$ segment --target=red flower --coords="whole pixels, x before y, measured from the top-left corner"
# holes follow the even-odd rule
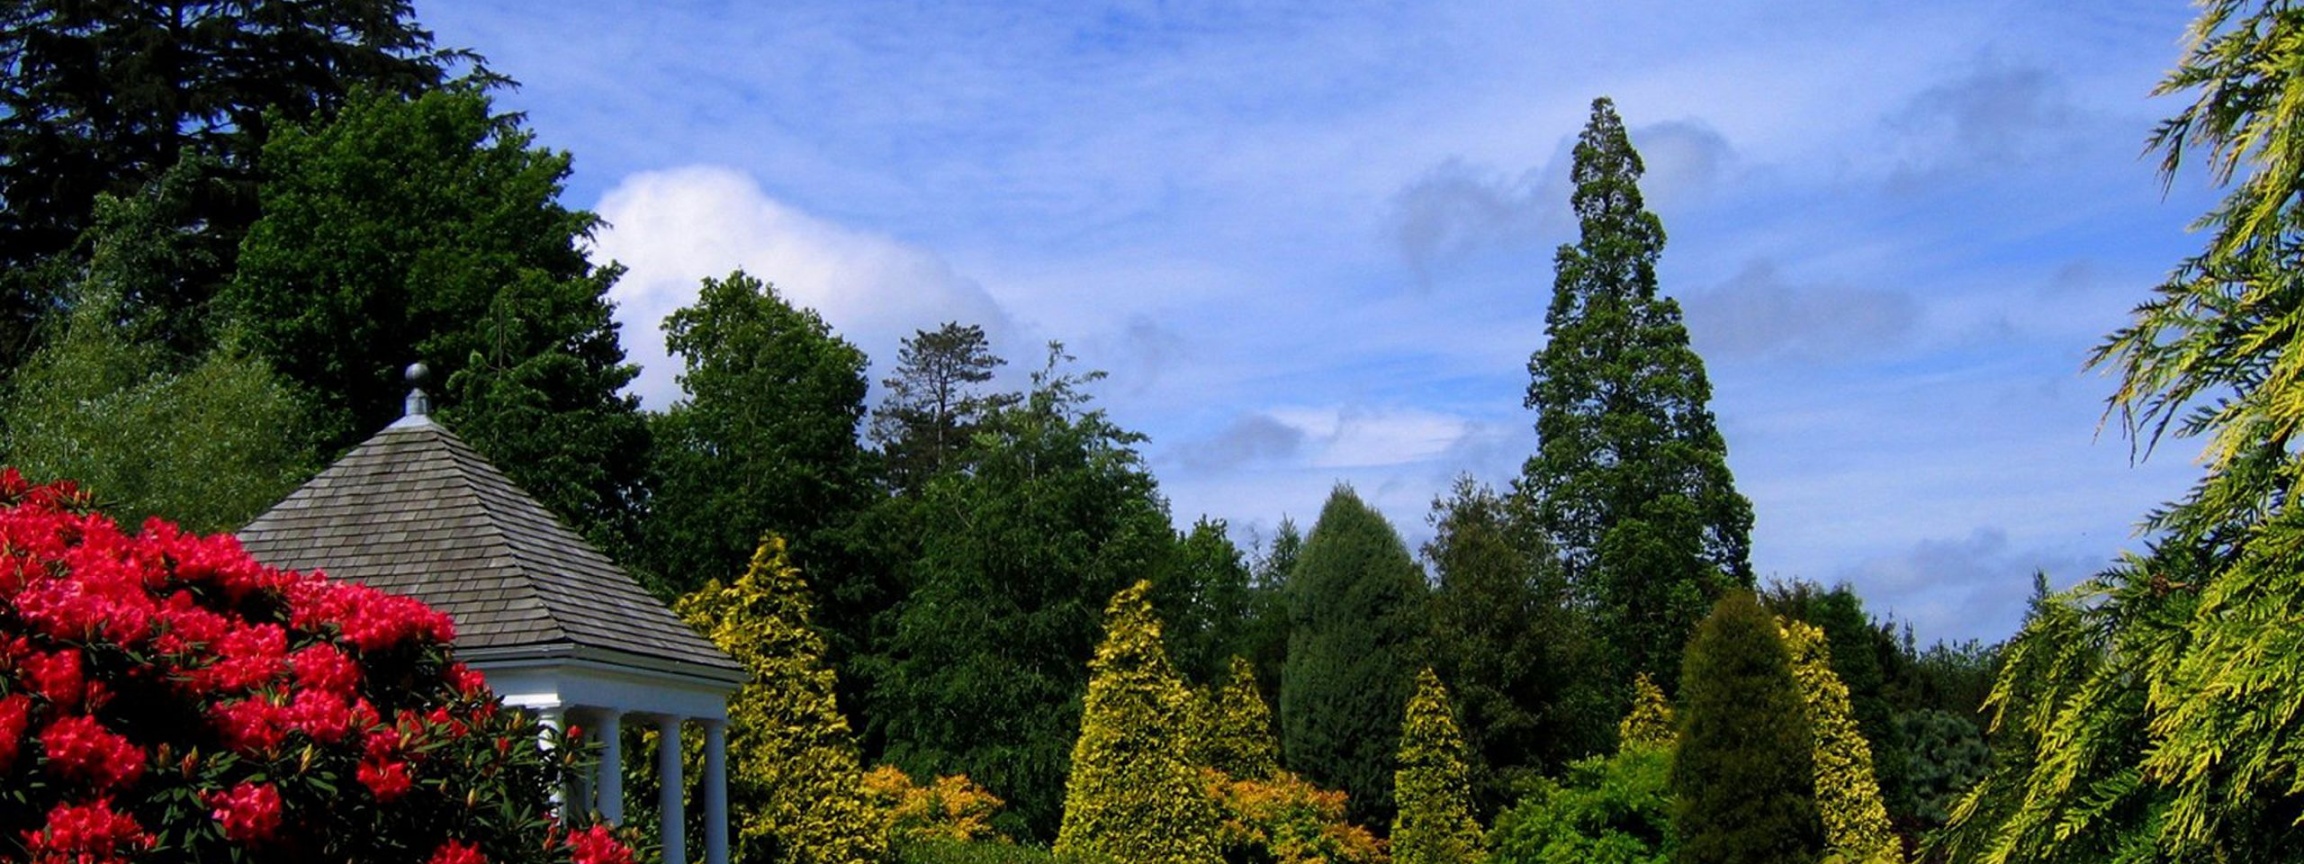
[[[284,672],[288,665],[286,650],[286,632],[277,625],[263,624],[230,628],[210,647],[215,660],[207,666],[193,671],[191,681],[197,690],[233,693],[249,691],[269,682]]]
[[[31,704],[29,698],[23,694],[12,694],[0,700],[0,774],[7,773],[20,750],[24,735],[30,721],[29,715]]]
[[[227,792],[208,792],[203,799],[213,808],[212,815],[220,823],[227,838],[239,843],[253,843],[269,840],[277,831],[282,821],[281,800],[276,788],[270,784],[259,784],[243,782]]]
[[[353,693],[361,678],[361,668],[333,644],[314,644],[295,652],[289,659],[299,686],[347,697]]]
[[[280,720],[287,730],[301,733],[319,742],[331,744],[341,740],[351,728],[354,718],[352,707],[340,696],[314,690],[305,690],[297,693],[291,702],[280,714]]]
[[[109,791],[132,783],[141,778],[144,768],[145,753],[125,738],[106,729],[92,717],[75,715],[59,718],[40,734],[40,740],[52,771],[62,778],[83,783],[98,791]]]
[[[31,862],[65,864],[93,864],[97,862],[122,861],[131,853],[152,847],[154,841],[130,815],[113,812],[109,798],[100,798],[90,803],[77,806],[60,805],[49,811],[46,824],[42,830],[24,832],[25,843]]]
[[[54,654],[32,652],[17,662],[32,690],[54,705],[78,707],[85,692],[79,650],[66,649]]]
[[[427,860],[427,864],[487,864],[488,859],[477,847],[459,840],[451,839],[444,842]]]
[[[447,677],[461,695],[469,697],[483,697],[492,695],[483,674],[466,666],[461,662],[452,662],[448,668]]]
[[[381,802],[390,803],[403,795],[413,786],[406,762],[398,760],[383,762],[363,759],[356,771],[356,778]]]
[[[283,709],[262,698],[248,698],[213,707],[208,713],[212,725],[222,738],[226,747],[245,756],[265,753],[278,746],[285,734]]]
[[[633,851],[614,838],[606,826],[596,824],[585,829],[571,832],[568,836],[568,845],[571,850],[573,864],[633,864]]]

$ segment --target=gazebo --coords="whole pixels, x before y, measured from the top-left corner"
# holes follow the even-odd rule
[[[418,389],[409,396],[406,415],[365,441],[239,532],[241,543],[258,560],[279,568],[317,571],[420,599],[453,617],[457,657],[481,673],[506,704],[533,711],[554,727],[571,722],[595,731],[603,745],[597,778],[574,791],[577,809],[595,809],[611,824],[623,821],[619,729],[627,716],[657,726],[664,862],[685,864],[681,738],[685,723],[698,723],[706,739],[702,802],[706,810],[706,862],[728,862],[725,751],[728,696],[747,680],[746,670],[641,589],[635,581],[429,415],[428,399]]]

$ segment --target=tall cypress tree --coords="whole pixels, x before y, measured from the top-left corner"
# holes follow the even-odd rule
[[[1473,815],[1466,745],[1455,724],[1446,688],[1429,667],[1419,673],[1416,694],[1409,702],[1403,723],[1396,781],[1400,810],[1391,831],[1395,864],[1472,864],[1485,858],[1485,841]]]
[[[1773,619],[1748,591],[1734,591],[1721,598],[1689,644],[1682,674],[1679,742],[1671,769],[1671,786],[1678,804],[1673,823],[1678,839],[1676,864],[1770,864],[1817,861],[1823,850],[1822,831],[1814,799],[1811,732],[1800,687],[1793,674],[1791,658]]]
[[[1150,599],[1151,583],[1141,580],[1114,597],[1106,609],[1106,635],[1089,665],[1092,675],[1085,697],[1080,733],[1072,751],[1061,827],[1053,849],[1061,857],[1105,857],[1144,864],[1199,864],[1216,858],[1218,816],[1190,759],[1191,694],[1168,661]]]
[[[1548,535],[1610,646],[1604,680],[1625,681],[1642,672],[1666,682],[1678,681],[1679,650],[1693,627],[1725,589],[1753,584],[1748,552],[1751,506],[1734,488],[1723,441],[1707,405],[1711,393],[1701,360],[1691,348],[1677,302],[1659,294],[1656,266],[1666,237],[1659,219],[1645,208],[1637,183],[1644,169],[1609,99],[1600,98],[1574,150],[1572,205],[1580,223],[1580,239],[1557,250],[1555,290],[1547,313],[1547,343],[1532,356],[1526,406],[1536,410],[1540,450],[1525,464],[1518,491],[1531,500],[1537,522]]]
[[[1414,690],[1428,635],[1427,592],[1423,577],[1394,528],[1345,485],[1333,492],[1305,544],[1287,590],[1292,630],[1281,689],[1282,753],[1285,764],[1320,786],[1345,790],[1354,822],[1389,825],[1393,815],[1393,763],[1403,711]]]

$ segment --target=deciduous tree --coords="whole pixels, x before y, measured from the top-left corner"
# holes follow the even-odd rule
[[[400,415],[406,390],[403,367],[420,360],[435,373],[436,414],[537,499],[596,543],[613,550],[629,548],[648,441],[635,399],[619,392],[637,372],[625,362],[606,293],[621,271],[589,263],[583,245],[599,220],[588,212],[566,209],[558,200],[569,170],[568,156],[538,148],[514,117],[493,114],[487,96],[468,86],[407,99],[373,92],[353,99],[335,120],[275,128],[263,152],[262,214],[242,244],[237,273],[216,302],[256,355],[266,360],[313,405],[324,456],[363,439]]]

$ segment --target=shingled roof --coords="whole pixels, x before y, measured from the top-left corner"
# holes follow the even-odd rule
[[[687,626],[606,558],[449,431],[420,413],[404,418],[364,442],[238,533],[242,544],[257,560],[283,569],[316,570],[422,600],[450,615],[457,626],[455,646],[469,658],[574,652],[636,655],[721,680],[743,668]]]

